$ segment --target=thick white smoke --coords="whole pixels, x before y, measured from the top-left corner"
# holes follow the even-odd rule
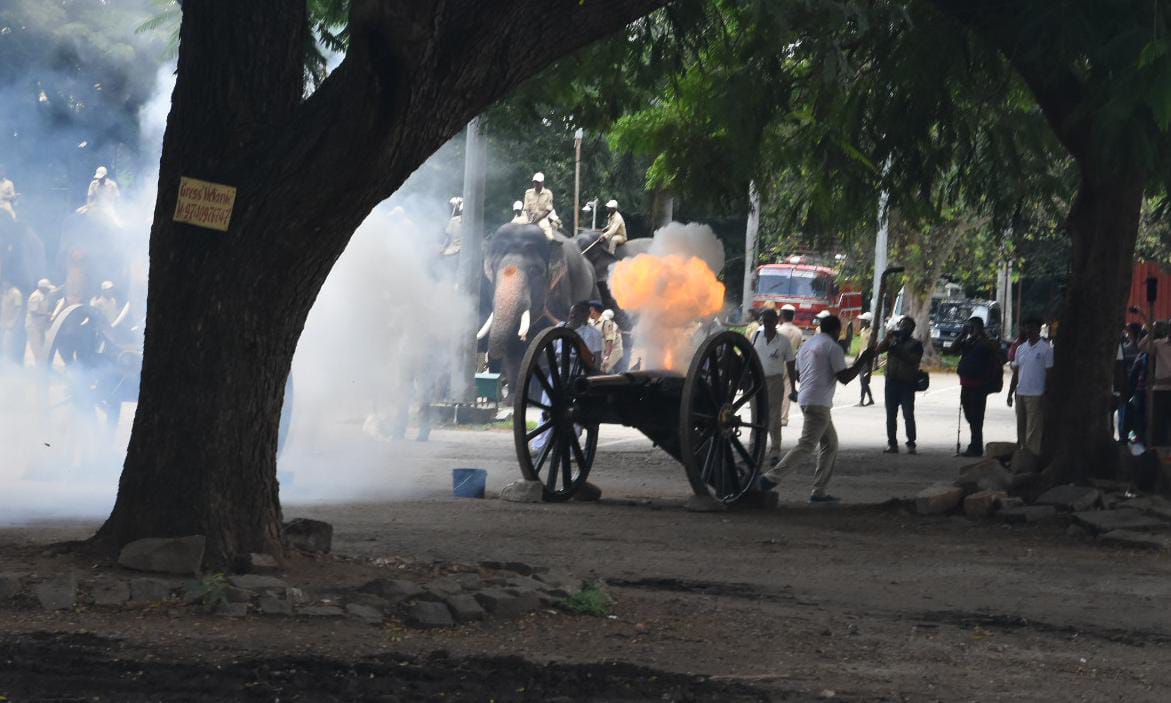
[[[456,298],[452,281],[454,257],[439,261],[445,228],[451,213],[448,198],[456,192],[463,175],[450,168],[457,155],[447,147],[366,219],[328,278],[309,317],[293,365],[292,424],[279,462],[283,497],[290,501],[409,496],[414,475],[394,443],[399,424],[409,422],[406,434],[416,455],[429,445],[416,445],[419,401],[443,398],[456,335],[474,330],[476,311],[473,302]],[[0,371],[0,525],[63,517],[99,519],[107,515],[115,496],[135,406],[124,402],[119,423],[110,427],[102,413],[66,402],[61,367],[47,375],[33,369],[28,360],[24,366],[5,365]],[[155,94],[140,110],[141,159],[133,185],[124,186],[117,213],[125,225],[116,244],[131,265],[127,292],[134,318],[142,319],[146,287],[148,237],[153,214],[162,139],[174,84],[173,65],[158,70]]]

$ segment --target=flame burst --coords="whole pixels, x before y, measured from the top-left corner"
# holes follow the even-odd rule
[[[611,270],[610,288],[618,305],[628,312],[637,315],[636,341],[644,347],[644,368],[676,369],[689,362],[698,321],[710,318],[718,313],[723,305],[725,288],[702,258],[675,255],[660,256],[642,254],[617,262]]]

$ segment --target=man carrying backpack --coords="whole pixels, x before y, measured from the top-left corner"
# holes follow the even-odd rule
[[[967,321],[961,334],[955,342],[955,348],[962,354],[957,369],[961,387],[960,399],[964,416],[970,427],[970,444],[960,456],[969,457],[980,457],[984,454],[983,429],[988,394],[999,393],[1003,386],[1003,361],[998,343],[986,335],[983,319],[974,315]]]

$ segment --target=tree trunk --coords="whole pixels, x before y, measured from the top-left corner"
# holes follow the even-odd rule
[[[113,551],[138,538],[202,534],[209,539],[205,566],[223,568],[248,551],[282,555],[282,532],[275,457],[284,385],[304,322],[326,276],[364,217],[467,121],[546,64],[663,4],[665,0],[520,0],[507,4],[468,2],[417,3],[386,0],[352,0],[349,50],[344,61],[307,100],[303,93],[303,52],[309,38],[304,0],[187,0],[183,5],[177,78],[164,144],[150,248],[151,264],[140,397],[114,511],[95,537],[98,545]],[[172,222],[181,175],[237,187],[229,232],[223,233]],[[548,28],[537,41],[530,36],[531,17],[540,15]]]
[[[1113,384],[1113,371],[1128,295],[1144,185],[1140,177],[1093,183],[1084,176],[1066,225],[1073,244],[1071,275],[1056,335],[1055,364],[1046,386],[1046,410],[1043,445],[1053,479],[1059,483],[1080,481],[1092,476],[1111,476],[1117,460],[1110,428],[1110,396]]]

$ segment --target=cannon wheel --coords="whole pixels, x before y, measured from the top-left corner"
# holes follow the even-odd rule
[[[681,451],[689,481],[696,495],[708,496],[725,503],[735,502],[756,485],[756,480],[763,466],[767,440],[768,394],[762,367],[750,342],[738,332],[727,331],[711,336],[702,343],[694,355],[684,384],[680,415],[680,435]],[[750,414],[750,421],[741,417],[746,408]],[[742,431],[746,428],[750,430],[746,439]]]
[[[582,436],[573,421],[574,398],[573,387],[575,379],[594,370],[593,365],[585,360],[589,353],[580,337],[568,327],[554,327],[543,332],[532,341],[521,363],[518,388],[514,396],[514,441],[520,467],[525,480],[541,481],[545,501],[567,501],[586,480],[595,457],[598,434],[598,424],[581,427]],[[541,410],[541,419],[537,427],[530,430],[527,425],[527,412],[531,407]]]

